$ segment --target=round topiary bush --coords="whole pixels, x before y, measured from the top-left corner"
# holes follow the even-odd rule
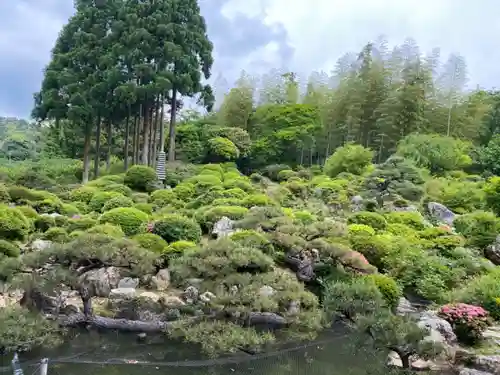
[[[387,222],[385,218],[381,215],[377,213],[373,212],[365,211],[360,211],[362,212],[357,212],[352,215],[348,218],[348,224],[362,224],[367,225],[377,230],[383,230],[387,227]]]
[[[88,205],[89,209],[92,211],[97,212],[101,212],[105,204],[110,200],[116,197],[124,197],[122,194],[114,192],[107,192],[97,191],[93,196]]]
[[[0,260],[3,256],[10,257],[16,257],[20,256],[21,252],[20,247],[15,244],[11,242],[1,239],[0,240]]]
[[[82,186],[82,187],[75,189],[70,192],[70,199],[75,202],[77,201],[84,202],[88,204],[94,195],[99,190],[95,187],[87,186]]]
[[[234,160],[238,158],[240,153],[239,150],[234,143],[230,140],[224,137],[216,137],[208,140],[207,144],[208,148],[208,157],[210,161],[217,162],[221,162],[225,161]]]
[[[68,233],[65,228],[56,227],[52,227],[54,228],[50,228],[43,234],[42,239],[58,243],[64,243],[69,241],[69,238]]]
[[[150,198],[149,194],[146,193],[136,192],[131,196],[135,204],[136,203],[148,203]]]
[[[401,286],[397,282],[397,281],[390,277],[385,275],[376,273],[371,275],[365,276],[375,284],[381,293],[390,308],[393,309],[397,307],[400,299],[403,295]]]
[[[0,203],[6,203],[10,201],[10,195],[7,188],[4,184],[0,184]]]
[[[424,219],[422,215],[418,212],[408,212],[403,211],[399,212],[391,212],[386,214],[385,217],[388,223],[395,224],[403,224],[417,230],[421,230],[425,229]]]
[[[113,198],[112,198],[105,203],[102,209],[103,212],[108,211],[115,208],[122,207],[132,207],[133,205],[133,201],[132,199],[125,196],[117,196]]]
[[[61,212],[60,213],[69,217],[80,214],[80,212],[78,208],[74,205],[73,204],[69,204],[63,203],[61,208]]]
[[[80,218],[73,218],[69,220],[68,227],[68,232],[79,231],[84,231],[96,225],[98,221],[90,217],[82,217]]]
[[[127,236],[131,236],[145,231],[148,220],[148,215],[143,212],[132,207],[125,207],[121,208],[115,208],[102,214],[99,219],[99,224],[109,223],[115,225],[122,227],[121,228]]]
[[[101,187],[100,190],[103,191],[112,192],[116,192],[128,197],[132,195],[132,191],[128,186],[121,184],[111,183],[113,184],[106,185]]]
[[[46,215],[40,215],[40,216],[36,218],[34,222],[35,230],[39,231],[40,232],[46,232],[49,228],[54,227],[56,226],[55,219],[54,217]]]
[[[94,234],[103,234],[111,237],[120,238],[124,237],[125,235],[121,227],[107,223],[103,224],[100,224],[88,229],[84,232]]]
[[[21,211],[14,207],[4,206],[6,205],[0,205],[0,238],[7,240],[16,240],[23,241],[28,234],[31,226],[29,220],[23,215]]]
[[[132,238],[134,241],[138,242],[141,247],[156,253],[163,253],[168,244],[163,238],[156,234],[150,233],[143,233],[137,235]]]
[[[274,248],[272,244],[269,239],[265,237],[265,235],[254,230],[241,230],[234,233],[230,236],[231,241],[236,242],[240,244],[244,247],[250,247],[259,249],[266,254],[271,255],[274,253]]]
[[[175,200],[177,199],[176,195],[172,189],[163,189],[161,190],[157,190],[151,194],[151,203],[154,205],[158,207],[162,207],[166,206],[170,204]]]
[[[32,207],[28,206],[17,206],[16,208],[20,210],[26,218],[30,219],[31,220],[35,220],[39,216],[37,212]]]
[[[205,228],[207,230],[211,229],[216,222],[225,216],[233,220],[239,220],[243,218],[248,211],[247,207],[231,206],[215,206],[204,209],[196,214],[197,219]]]
[[[343,172],[346,172],[354,174],[362,174],[371,163],[374,155],[373,151],[360,145],[348,144],[337,149],[334,154],[327,158],[324,167],[325,174],[331,177],[334,177]]]
[[[134,165],[127,171],[125,176],[124,183],[126,185],[135,191],[146,192],[150,191],[152,186],[154,185],[157,180],[157,178],[155,170],[149,167],[142,165]]]
[[[151,215],[153,212],[153,205],[148,203],[136,203],[132,206],[135,208],[144,212],[149,215]]]
[[[41,201],[34,202],[33,204],[33,208],[39,213],[60,213],[62,207],[62,203],[58,198],[50,199],[52,198],[48,198]]]
[[[175,214],[170,214],[165,216],[154,224],[153,233],[162,237],[165,241],[170,242],[185,240],[195,242],[199,242],[202,234],[199,224],[194,220],[187,217]]]

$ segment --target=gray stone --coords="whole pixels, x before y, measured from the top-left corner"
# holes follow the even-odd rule
[[[126,277],[122,279],[121,279],[118,284],[118,288],[137,288],[139,284],[139,279],[135,278]]]
[[[473,367],[478,370],[487,372],[488,373],[496,374],[500,373],[500,355],[476,355],[473,360]]]
[[[44,240],[38,239],[34,241],[33,242],[30,247],[32,251],[41,251],[45,250],[49,248],[53,245],[53,242],[48,240]]]
[[[232,295],[236,295],[237,294],[239,290],[237,286],[235,285],[233,285],[232,287],[231,285],[230,292]]]
[[[109,296],[110,299],[130,299],[135,297],[136,295],[136,289],[134,288],[117,288],[111,290]]]
[[[181,307],[186,305],[186,303],[176,296],[165,296],[160,298],[161,303],[165,306],[170,307]]]
[[[485,250],[485,257],[490,260],[490,261],[496,265],[500,265],[500,235],[498,235],[494,243],[489,245]]]
[[[219,238],[228,236],[234,233],[234,221],[229,218],[225,216],[215,223],[215,224],[212,231],[212,234],[214,234]]]
[[[152,301],[157,302],[160,300],[160,296],[154,292],[146,291],[147,292],[142,292],[139,296],[139,297],[147,299]]]
[[[356,195],[351,198],[351,203],[354,204],[358,205],[363,203],[363,199],[360,195]]]
[[[170,273],[168,269],[161,269],[156,275],[152,277],[150,283],[154,290],[155,289],[161,291],[167,290],[170,285]]]
[[[183,294],[185,301],[190,304],[196,302],[197,302],[199,295],[199,291],[196,287],[192,286],[188,286],[190,287],[186,288]]]
[[[80,277],[79,281],[81,285],[89,289],[91,295],[98,297],[108,297],[112,289],[116,289],[121,278],[120,271],[117,267],[109,267],[107,268],[101,268],[89,271],[85,273]]]
[[[428,209],[431,216],[438,220],[447,224],[451,226],[453,225],[453,222],[456,216],[452,211],[442,204],[435,202],[429,202],[428,205]]]
[[[289,315],[296,315],[300,313],[300,302],[296,301],[291,301],[288,307],[287,311]]]
[[[264,297],[270,297],[276,293],[275,289],[269,286],[265,285],[259,289],[259,294]]]
[[[417,324],[419,327],[429,329],[429,334],[424,340],[428,341],[432,341],[444,344],[451,345],[457,342],[457,338],[449,322],[437,316],[434,312],[427,311],[422,314]]]
[[[475,369],[467,368],[462,368],[459,373],[459,375],[493,375],[492,373],[488,372],[480,371]]]
[[[216,298],[215,294],[214,294],[209,291],[207,291],[200,295],[200,297],[199,297],[202,302],[207,303],[211,301],[212,299]]]
[[[396,309],[396,313],[399,315],[407,315],[414,314],[418,313],[417,309],[405,298],[401,297],[399,301],[398,305]]]

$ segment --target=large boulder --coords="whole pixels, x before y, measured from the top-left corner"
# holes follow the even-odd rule
[[[457,342],[457,338],[450,323],[436,315],[436,313],[430,311],[426,311],[421,315],[417,325],[422,328],[425,328],[429,330],[429,335],[424,339],[427,340],[437,342],[447,346],[455,344]]]
[[[233,233],[234,233],[234,221],[229,218],[225,216],[220,219],[220,220],[216,222],[213,228],[212,233],[214,235],[218,238],[229,236]]]
[[[443,222],[451,226],[453,225],[454,220],[456,216],[452,211],[442,204],[441,203],[433,202],[429,202],[428,205],[428,209],[431,216],[435,219],[441,222]]]
[[[170,285],[170,279],[171,281],[170,273],[168,269],[160,269],[157,274],[151,278],[150,283],[150,284],[152,288],[159,291],[163,291],[167,290]]]
[[[500,265],[500,235],[498,235],[494,243],[488,246],[485,250],[485,257],[490,260],[490,261],[496,265]]]
[[[108,267],[88,271],[81,276],[79,280],[81,286],[88,288],[92,296],[101,297],[108,297],[110,294],[112,289],[116,289],[121,279],[120,270],[115,267]]]

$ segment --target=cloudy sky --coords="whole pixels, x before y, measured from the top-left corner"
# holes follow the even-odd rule
[[[330,71],[339,57],[346,52],[356,52],[367,42],[383,34],[391,44],[402,43],[406,37],[414,38],[424,52],[440,46],[443,54],[459,53],[466,57],[471,84],[486,87],[500,87],[500,41],[500,14],[497,0],[242,0],[199,0],[207,22],[210,36],[215,45],[215,64],[212,76],[222,82],[221,74],[230,85],[243,69],[257,74],[275,67],[288,69],[304,74],[317,70]],[[50,51],[60,29],[73,12],[71,0],[0,0],[0,116],[28,117],[32,106],[32,94],[39,89],[43,69],[50,57]]]

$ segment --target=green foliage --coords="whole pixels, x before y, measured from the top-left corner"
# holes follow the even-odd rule
[[[422,230],[425,228],[423,216],[418,212],[406,212],[391,212],[384,215],[384,216],[388,223],[393,224],[402,224],[412,228],[416,230]]]
[[[483,248],[493,243],[498,233],[500,222],[496,216],[489,212],[479,211],[459,216],[454,221],[454,225],[457,231],[466,237],[467,243],[471,246],[475,246],[481,248]]]
[[[131,236],[145,231],[148,220],[148,215],[141,211],[131,207],[118,207],[120,208],[115,208],[102,214],[99,219],[100,224],[108,223],[114,225],[119,226],[127,236]]]
[[[395,309],[397,306],[401,297],[403,296],[402,289],[396,280],[388,276],[381,274],[374,274],[366,276],[370,281],[374,282],[378,289],[381,293],[384,299],[387,304],[391,309]]]
[[[348,144],[338,148],[333,155],[332,155],[325,161],[324,170],[325,174],[331,177],[334,177],[343,172],[357,174],[361,174],[366,171],[366,170],[371,163],[374,155],[373,151],[362,146],[353,144]]]
[[[142,247],[155,253],[163,253],[168,244],[163,238],[158,235],[151,233],[143,233],[141,234],[135,235],[132,239],[138,243]]]
[[[84,231],[96,225],[97,224],[97,220],[90,217],[88,217],[82,216],[84,217],[71,219],[69,221],[68,228],[68,232],[72,233],[71,232],[79,230],[80,231]]]
[[[125,236],[125,235],[121,227],[107,223],[103,224],[100,224],[92,227],[86,230],[84,233],[95,234],[101,234],[116,238],[121,238]]]
[[[69,238],[66,229],[58,227],[54,227],[50,228],[44,233],[42,237],[44,240],[48,240],[54,242],[61,243],[68,242]]]
[[[215,207],[202,208],[196,214],[197,221],[204,227],[207,231],[213,228],[214,224],[223,217],[225,216],[233,220],[238,220],[243,218],[248,211],[248,209],[244,207],[234,206],[213,206]]]
[[[486,200],[488,207],[492,209],[497,215],[500,215],[500,177],[492,177],[485,186],[484,188],[486,196]]]
[[[102,209],[103,212],[108,211],[115,208],[122,207],[132,207],[133,203],[132,199],[125,196],[120,195],[112,198],[107,201],[104,205]]]
[[[153,233],[158,235],[168,242],[173,242],[181,240],[193,241],[194,242],[199,242],[201,238],[201,229],[198,223],[197,223],[192,219],[181,215],[172,214],[163,216],[158,222],[154,222]]]
[[[54,217],[46,215],[41,215],[35,219],[34,224],[35,229],[40,232],[45,232],[50,228],[56,226],[55,219]]]
[[[116,192],[124,195],[125,196],[129,197],[132,195],[132,191],[129,187],[122,184],[118,184],[112,183],[113,184],[108,184],[103,186],[98,189],[102,191]]]
[[[162,189],[163,190],[158,190],[154,191],[151,195],[151,203],[156,206],[158,207],[162,207],[166,206],[171,203],[177,198],[175,193],[174,190]]]
[[[433,173],[456,170],[463,168],[471,164],[472,160],[468,154],[471,146],[469,143],[450,137],[434,134],[410,134],[399,142],[397,153],[402,156],[415,161],[420,166],[428,169]]]
[[[80,212],[78,208],[72,204],[63,203],[60,210],[60,213],[67,216],[71,217],[75,215],[78,215]]]
[[[454,180],[442,178],[437,178],[427,181],[426,186],[427,200],[432,201],[439,202],[443,204],[453,211],[460,214],[483,208],[485,201],[485,194],[479,183],[463,180]]]
[[[3,256],[10,257],[16,257],[20,256],[21,252],[19,246],[14,243],[1,239],[0,240],[0,261]]]
[[[377,230],[383,230],[387,227],[387,222],[385,218],[381,215],[373,212],[364,211],[360,212],[357,212],[351,215],[348,219],[348,224],[362,224],[367,225]]]
[[[130,168],[126,173],[124,181],[124,184],[136,191],[142,192],[146,192],[151,191],[153,187],[157,180],[157,178],[155,170],[149,167],[141,165],[135,165]]]
[[[195,251],[199,248],[198,247],[196,243],[190,241],[180,240],[181,241],[177,241],[173,242],[165,248],[164,249],[164,255],[168,257],[169,259],[173,259],[181,255],[190,252]]]
[[[81,187],[71,191],[70,193],[70,197],[72,201],[79,201],[84,202],[88,204],[96,193],[98,192],[98,189],[94,187],[90,186],[83,186]]]
[[[230,140],[226,138],[222,137],[214,137],[216,138],[209,139],[207,143],[209,149],[207,159],[211,162],[220,162],[234,160],[238,158],[240,153],[236,145]]]
[[[0,184],[0,203],[5,203],[9,202],[11,198],[7,187],[4,184]]]
[[[16,240],[23,241],[28,234],[30,227],[30,222],[26,218],[21,211],[14,207],[4,206],[6,205],[0,205],[0,238],[7,240]]]
[[[104,206],[107,202],[113,198],[118,197],[125,197],[121,194],[116,192],[103,192],[97,191],[92,197],[88,205],[89,209],[92,211],[96,212],[100,212],[103,210]]]
[[[153,209],[154,209],[153,205],[148,203],[135,203],[133,206],[133,207],[146,213],[146,214],[150,215],[153,213]]]
[[[271,242],[265,235],[254,230],[241,230],[232,234],[230,237],[231,240],[240,244],[244,247],[250,247],[260,249],[264,253],[272,256],[274,252],[274,248]]]

